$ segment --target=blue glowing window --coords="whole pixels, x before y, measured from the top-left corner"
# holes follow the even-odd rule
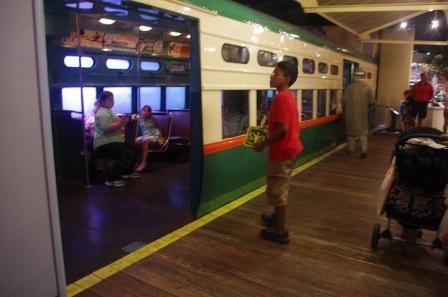
[[[93,2],[85,1],[81,1],[83,2],[79,2],[79,9],[85,10],[89,10],[93,8]],[[73,8],[78,8],[78,3],[69,3],[65,5],[65,6]]]
[[[185,107],[186,88],[184,87],[167,87],[166,90],[166,108],[167,110],[172,109],[184,109]]]
[[[80,112],[82,111],[81,105],[81,87],[66,87],[62,89],[62,109],[65,110]],[[83,89],[84,110],[85,114],[92,112],[96,98],[96,88],[92,87],[85,87]]]
[[[114,105],[112,109],[115,113],[119,113],[122,114],[127,113],[131,113],[132,111],[132,88],[130,87],[107,87],[103,90],[112,92],[114,96]]]
[[[140,110],[143,106],[147,105],[151,106],[152,110],[155,111],[160,110],[161,104],[161,88],[159,87],[140,87],[140,103],[139,108]]]
[[[64,59],[64,65],[67,67],[79,67],[79,56],[65,56]],[[81,67],[84,68],[91,68],[94,64],[94,59],[88,56],[82,56],[81,59]]]
[[[140,64],[141,69],[145,71],[154,71],[152,72],[159,71],[161,67],[161,66],[159,62],[151,61],[142,61]]]
[[[110,69],[126,70],[130,68],[130,62],[129,60],[121,59],[115,59],[109,58],[111,59],[107,59],[106,63],[106,67],[109,69]]]

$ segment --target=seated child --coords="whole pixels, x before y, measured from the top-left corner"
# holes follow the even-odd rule
[[[154,118],[151,114],[152,110],[150,106],[146,105],[141,109],[138,121],[138,127],[142,135],[136,138],[136,143],[140,144],[142,148],[141,153],[141,159],[140,163],[136,169],[137,173],[143,171],[146,167],[149,144],[157,144],[162,145],[165,141],[161,134],[161,132]]]

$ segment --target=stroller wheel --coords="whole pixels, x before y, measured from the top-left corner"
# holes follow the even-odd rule
[[[376,223],[373,226],[372,234],[371,239],[371,249],[375,251],[376,250],[378,246],[378,242],[380,237],[380,224]]]

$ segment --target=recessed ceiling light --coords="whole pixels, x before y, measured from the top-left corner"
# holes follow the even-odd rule
[[[404,29],[405,28],[409,25],[408,24],[405,20],[405,22],[401,22],[400,24],[400,28]]]
[[[435,29],[439,27],[439,20],[435,20],[437,19],[431,21],[431,28]]]
[[[114,21],[116,20],[106,18],[102,18],[98,21],[101,23],[106,25],[110,25],[116,22]]]
[[[179,32],[171,31],[169,34],[172,36],[179,36],[182,34]]]
[[[191,35],[189,34],[185,36],[187,37],[186,38],[190,39],[191,37]]]
[[[152,30],[152,27],[148,26],[140,25],[139,28],[140,31],[142,31],[146,32]]]

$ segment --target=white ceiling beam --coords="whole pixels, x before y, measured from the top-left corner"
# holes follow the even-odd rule
[[[422,4],[418,3],[402,3],[380,4],[370,4],[348,5],[312,5],[312,3],[308,1],[300,0],[295,0],[300,3],[306,14],[307,13],[336,13],[359,12],[370,12],[405,11],[427,11],[432,9],[437,10],[448,10],[448,3],[434,2],[426,3]]]
[[[428,45],[433,45],[448,46],[448,41],[442,41],[422,40],[404,40],[384,39],[360,39],[361,43],[373,43],[394,44],[407,44]]]
[[[365,39],[369,39],[371,33],[375,32],[394,25],[405,21],[409,19],[413,18],[422,14],[426,13],[428,11],[417,11],[417,12],[410,14],[406,16],[387,23],[385,23],[377,27],[373,28],[370,29],[360,33],[361,38]]]

